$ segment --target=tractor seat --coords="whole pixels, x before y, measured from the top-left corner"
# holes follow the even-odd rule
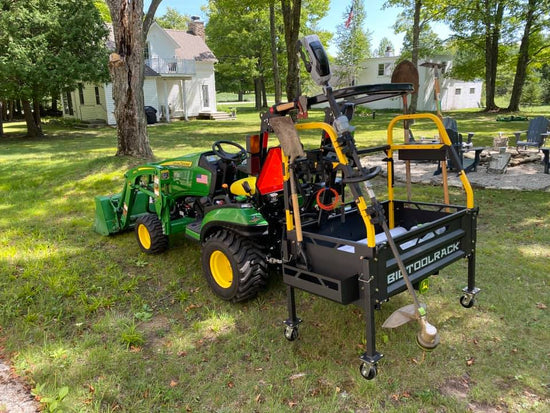
[[[256,182],[257,178],[254,176],[248,176],[250,177],[243,178],[233,182],[230,187],[230,191],[233,195],[240,196],[244,196],[248,195],[243,186],[244,182],[248,182],[251,190],[251,195],[254,195],[256,191]]]

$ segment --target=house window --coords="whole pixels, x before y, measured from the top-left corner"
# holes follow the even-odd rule
[[[456,88],[455,91],[455,95],[461,95],[461,88]]]
[[[379,63],[381,64],[378,64],[378,76],[384,76],[385,69],[385,65],[383,63]]]
[[[84,105],[84,97],[83,84],[81,83],[80,82],[78,86],[79,100],[81,105]]]
[[[149,46],[150,46],[149,42],[146,42],[144,50],[144,58],[145,60],[149,60],[150,56],[149,50]]]
[[[470,88],[469,91],[470,94],[475,94],[475,88]]]
[[[72,116],[74,115],[71,92],[70,91],[66,91],[68,92],[65,92],[64,106],[64,110],[65,114]]]
[[[97,86],[95,86],[95,94],[96,104],[99,105],[101,104],[100,94],[99,87]]]
[[[203,106],[204,108],[208,108],[210,107],[209,98],[209,88],[207,84],[203,85],[202,86],[202,90]]]

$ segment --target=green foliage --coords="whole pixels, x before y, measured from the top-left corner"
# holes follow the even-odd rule
[[[273,80],[270,38],[269,9],[266,4],[251,0],[210,0],[207,7],[208,23],[205,27],[209,46],[220,62],[216,65],[216,85],[218,90],[226,92],[239,92],[254,90],[254,78],[263,77],[268,89],[273,89]],[[318,23],[328,12],[329,0],[312,0],[304,3],[301,12],[301,33],[306,34],[316,33],[326,45],[330,39],[331,34],[319,29]],[[277,46],[280,75],[281,80],[286,78],[286,48],[283,31],[282,14],[279,1],[274,1],[277,33],[275,33]]]
[[[64,399],[66,398],[69,393],[69,386],[64,386],[58,389],[54,396],[42,396],[45,387],[45,383],[37,385],[32,391],[32,393],[35,397],[39,397],[40,401],[44,406],[47,412],[53,413],[58,412],[62,412],[67,411],[68,405],[64,403]]]
[[[539,105],[543,103],[543,88],[541,84],[537,81],[530,81],[525,84],[521,98],[521,104],[526,105]]]
[[[335,61],[338,69],[341,85],[337,86],[349,85],[353,83],[357,75],[361,69],[361,64],[366,58],[371,57],[371,47],[370,32],[363,29],[363,24],[367,15],[365,9],[363,0],[354,0],[351,5],[342,16],[343,22],[338,25],[335,41],[338,51]],[[352,12],[352,19],[348,18]]]
[[[385,54],[387,49],[390,48],[395,54],[395,48],[391,40],[386,37],[383,37],[380,41],[378,48],[374,50],[373,55],[376,57],[383,57]]]
[[[442,14],[441,10],[444,6],[439,2],[427,0],[422,0],[421,5],[418,28],[419,32],[418,57],[422,58],[445,53],[444,40],[440,38],[431,28],[430,23],[441,19]],[[407,0],[387,0],[384,6],[400,7],[404,9],[398,16],[393,26],[396,33],[404,33],[404,40],[402,48],[401,57],[405,59],[410,59],[413,51],[413,39],[414,23],[415,3]]]
[[[0,96],[12,99],[39,99],[52,93],[56,94],[63,89],[73,90],[80,81],[104,81],[108,78],[107,65],[107,51],[104,45],[107,32],[96,8],[90,0],[58,0],[54,2],[39,0],[30,0],[22,2],[14,2],[3,0],[1,4],[4,12],[0,13]]]
[[[106,0],[97,0],[93,2],[95,6],[98,10],[100,14],[102,20],[107,23],[111,23],[112,21],[110,14],[110,12],[108,6],[105,1]]]
[[[156,22],[162,27],[166,29],[184,30],[185,32],[188,28],[188,25],[191,20],[189,16],[180,14],[175,8],[167,7],[166,13],[162,16],[155,18]]]
[[[145,343],[145,339],[143,333],[139,331],[137,326],[134,322],[130,324],[125,326],[120,334],[120,340],[123,345],[128,349],[132,348],[137,348],[141,347]]]
[[[254,79],[259,76],[270,77],[270,65],[271,59],[270,54],[268,9],[264,6],[257,5],[244,8],[238,6],[241,2],[237,0],[210,0],[208,4],[208,22],[206,29],[210,48],[220,61],[216,67],[216,85],[219,90],[230,92],[253,90],[254,86]]]

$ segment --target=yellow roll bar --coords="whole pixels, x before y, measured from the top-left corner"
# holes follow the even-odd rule
[[[388,151],[388,158],[393,159],[393,151],[401,149],[414,150],[422,150],[431,149],[435,150],[443,148],[443,145],[452,146],[452,143],[440,118],[434,114],[428,113],[421,113],[419,114],[406,114],[395,116],[390,122],[387,129],[387,142],[390,147]],[[397,122],[415,119],[427,119],[431,120],[436,124],[439,134],[441,144],[393,144],[393,130]],[[458,173],[463,187],[466,194],[466,206],[470,209],[474,208],[474,201],[473,190],[464,170],[462,170]],[[393,223],[393,202],[394,196],[393,189],[391,185],[392,179],[392,173],[391,168],[388,168],[388,194],[390,205],[390,223]]]

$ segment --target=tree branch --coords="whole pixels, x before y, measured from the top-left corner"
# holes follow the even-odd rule
[[[154,19],[156,11],[162,0],[152,0],[148,10],[145,16],[143,24],[143,32],[145,39],[147,35],[150,27]]]

